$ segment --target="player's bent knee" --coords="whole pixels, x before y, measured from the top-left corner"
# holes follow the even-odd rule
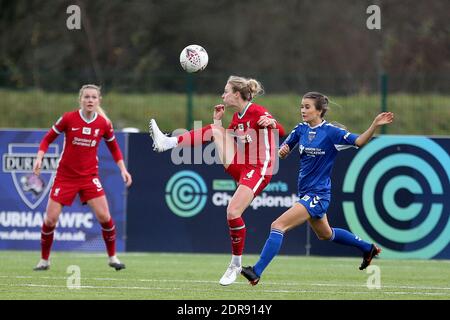
[[[331,231],[330,233],[320,234],[316,234],[318,239],[322,241],[329,241],[331,239],[332,235]]]
[[[103,214],[99,214],[97,218],[100,224],[101,223],[106,223],[110,221],[111,219],[111,215],[107,212]]]
[[[231,220],[237,218],[239,218],[242,214],[242,210],[241,210],[237,208],[232,207],[228,207],[227,210],[227,220]]]
[[[227,220],[231,220],[241,217],[242,214],[237,212],[237,211],[235,212],[227,212]]]
[[[276,220],[277,221],[272,222],[271,227],[271,229],[275,229],[285,232],[287,230],[287,226],[286,226],[282,223]]]
[[[46,216],[44,220],[46,226],[51,227],[51,228],[56,226],[57,222],[58,222],[58,218],[56,217]]]

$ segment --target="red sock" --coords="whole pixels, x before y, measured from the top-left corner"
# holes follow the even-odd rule
[[[193,146],[193,147],[202,145],[204,142],[208,142],[212,140],[212,131],[211,124],[200,129],[192,130],[183,134],[179,136],[178,137],[178,146]]]
[[[51,227],[47,226],[44,221],[42,226],[41,233],[41,258],[48,261],[50,253],[52,244],[53,243],[55,226]]]
[[[104,239],[108,255],[110,257],[115,255],[115,246],[116,234],[115,225],[113,219],[111,218],[109,222],[101,224],[102,230],[103,239]]]
[[[242,218],[240,217],[228,221],[232,245],[232,254],[235,255],[242,255],[244,247],[246,234],[246,229],[245,224]]]

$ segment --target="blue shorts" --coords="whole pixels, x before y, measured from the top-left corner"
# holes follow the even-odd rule
[[[311,217],[315,219],[321,219],[326,213],[328,209],[330,201],[329,195],[306,194],[300,196],[298,203],[302,204],[307,210]]]

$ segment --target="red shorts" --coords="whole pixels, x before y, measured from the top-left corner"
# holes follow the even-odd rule
[[[81,201],[84,205],[89,200],[105,195],[105,193],[98,176],[96,175],[88,177],[76,178],[69,178],[60,177],[57,175],[54,181],[51,191],[50,195],[51,199],[65,206],[70,206],[75,198],[78,193]]]
[[[245,164],[236,164],[232,163],[225,171],[232,176],[235,181],[240,185],[244,185],[250,188],[253,192],[255,197],[260,194],[269,183],[272,177],[268,175],[262,176],[261,173],[262,168],[257,166]]]

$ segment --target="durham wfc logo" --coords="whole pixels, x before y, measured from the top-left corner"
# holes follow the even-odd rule
[[[165,190],[166,194],[165,198],[168,206],[173,213],[181,217],[188,218],[198,214],[205,206],[207,199],[207,188],[204,180],[200,175],[193,171],[183,170],[172,176],[167,183]]]
[[[3,154],[2,168],[4,173],[10,173],[15,187],[22,200],[29,208],[34,209],[41,203],[49,191],[57,166],[58,160],[60,155],[58,145],[54,144],[50,145],[48,151],[43,159],[42,164],[41,175],[38,177],[33,174],[33,166],[39,144],[13,143],[8,145],[8,153]]]
[[[342,201],[346,220],[351,230],[360,237],[380,244],[383,248],[383,258],[419,258],[426,259],[433,258],[450,244],[450,188],[449,184],[450,172],[450,159],[447,152],[433,140],[418,136],[383,136],[374,140],[358,152],[348,168],[343,185],[343,190],[352,201]]]

